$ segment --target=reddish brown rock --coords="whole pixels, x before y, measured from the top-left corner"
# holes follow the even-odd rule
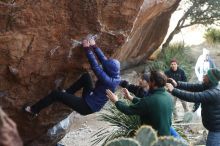
[[[53,105],[42,112],[37,119],[28,120],[26,115],[22,113],[21,108],[26,102],[35,102],[47,94],[53,89],[59,86],[65,87],[75,80],[84,71],[81,66],[86,66],[87,62],[85,55],[82,49],[78,47],[76,42],[89,34],[95,34],[98,36],[97,43],[105,52],[109,56],[115,57],[126,64],[126,62],[140,62],[146,59],[156,50],[163,40],[167,31],[171,14],[178,7],[179,0],[86,0],[50,0],[46,1],[42,0],[17,0],[14,4],[0,2],[0,93],[1,105],[13,120],[17,123],[20,134],[25,144],[30,145],[43,143],[47,145],[53,144],[50,140],[41,138],[46,132],[48,128],[55,124],[69,114],[70,110],[60,104]]]
[[[0,145],[3,146],[22,146],[23,144],[20,137],[18,133],[16,124],[5,114],[1,108],[0,109]]]

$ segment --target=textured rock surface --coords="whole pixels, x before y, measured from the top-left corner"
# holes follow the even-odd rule
[[[24,103],[36,101],[46,95],[53,89],[59,86],[66,87],[78,77],[83,71],[82,66],[87,64],[84,52],[81,48],[77,47],[77,41],[81,41],[81,39],[89,34],[96,34],[98,37],[97,41],[99,46],[110,56],[112,56],[124,62],[124,65],[129,65],[125,62],[134,63],[136,63],[146,59],[162,42],[167,32],[170,16],[177,6],[180,0],[81,0],[50,0],[46,1],[40,0],[18,0],[11,4],[0,1],[0,104],[16,123],[24,143],[30,145],[51,143],[49,139],[45,136],[47,129],[65,117],[71,111],[60,104],[56,104],[43,111],[37,119],[29,120],[26,115],[22,113],[21,108]]]
[[[1,108],[0,109],[0,145],[3,146],[22,146],[23,144],[17,130],[16,124],[7,116]]]

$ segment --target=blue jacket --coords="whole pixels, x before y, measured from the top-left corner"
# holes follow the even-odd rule
[[[110,89],[113,93],[114,92],[121,81],[120,72],[120,64],[118,60],[112,59],[107,59],[103,53],[100,48],[94,47],[92,48],[85,48],[87,50],[86,53],[87,57],[92,69],[96,76],[98,80],[97,81],[95,84],[95,86],[94,90],[90,94],[85,97],[84,97],[87,103],[92,110],[92,111],[96,112],[100,110],[105,104],[108,100],[107,96],[106,95],[106,89]],[[102,67],[99,65],[97,61],[95,56],[94,53],[96,54],[96,55],[98,59],[102,65]],[[92,49],[95,51],[93,53]]]

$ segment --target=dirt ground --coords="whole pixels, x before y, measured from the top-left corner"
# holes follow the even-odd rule
[[[93,114],[86,116],[82,116],[78,114],[75,114],[74,120],[70,131],[61,141],[60,144],[64,144],[66,146],[89,146],[93,143],[91,142],[92,138],[92,135],[98,131],[100,129],[98,128],[106,127],[107,125],[107,123],[97,120],[97,114]]]

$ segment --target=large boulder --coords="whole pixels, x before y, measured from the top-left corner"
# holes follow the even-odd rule
[[[30,120],[21,110],[22,106],[26,103],[33,103],[49,93],[53,89],[58,87],[65,88],[79,76],[84,71],[83,67],[88,65],[84,52],[77,43],[89,34],[97,36],[97,43],[107,55],[119,59],[122,63],[122,67],[129,65],[129,63],[138,63],[146,59],[159,47],[167,32],[169,24],[170,17],[177,7],[180,0],[61,0],[20,0],[11,2],[10,1],[0,1],[0,93],[1,105],[13,120],[17,123],[19,131],[23,140],[26,145],[52,145],[52,142],[44,136],[49,128],[67,116],[72,111],[61,104],[53,105],[43,111],[38,118]],[[59,140],[59,139],[53,141],[55,142]]]
[[[16,125],[7,115],[1,108],[0,106],[0,145],[3,146],[22,146],[23,144],[21,139],[17,130],[17,126]]]

